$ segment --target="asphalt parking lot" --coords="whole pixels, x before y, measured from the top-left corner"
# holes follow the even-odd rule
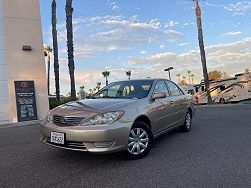
[[[9,128],[0,128],[0,187],[187,187],[251,187],[251,104],[229,105],[205,107],[198,107],[196,116],[193,121],[193,127],[191,132],[187,133],[182,133],[176,130],[161,136],[155,140],[152,150],[146,158],[139,160],[130,161],[125,158],[122,153],[118,153],[106,155],[94,155],[87,153],[70,151],[54,148],[41,144],[39,140],[39,125],[35,125]]]

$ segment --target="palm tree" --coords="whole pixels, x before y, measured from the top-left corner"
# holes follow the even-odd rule
[[[251,73],[250,69],[245,69],[244,74],[250,74]]]
[[[195,8],[197,22],[198,36],[199,45],[201,58],[201,61],[203,69],[203,73],[205,85],[207,92],[208,105],[213,103],[212,100],[209,89],[208,70],[207,72],[206,58],[204,46],[203,35],[202,25],[201,16],[201,10],[199,4],[199,0],[192,0],[192,2],[196,2],[196,10]]]
[[[190,86],[191,84],[191,71],[187,71],[188,75],[189,83]]]
[[[185,81],[186,80],[186,76],[184,76],[181,78]]]
[[[85,86],[80,86],[80,90],[83,91],[84,91]]]
[[[126,71],[126,77],[127,75],[129,80],[131,77],[131,71]]]
[[[106,71],[102,72],[103,75],[106,79],[106,87],[108,84],[108,77],[110,76],[110,72],[109,71]]]
[[[97,83],[96,87],[98,91],[100,90],[101,86],[101,82],[97,82]]]
[[[89,89],[89,94],[92,95],[92,89]]]
[[[194,74],[191,74],[192,84],[193,86],[194,84]]]
[[[178,84],[179,84],[181,80],[180,81],[181,74],[179,73],[175,75],[178,77]]]
[[[76,98],[75,80],[75,76],[74,73],[75,69],[74,58],[74,54],[73,37],[73,30],[72,19],[73,9],[72,4],[72,0],[66,0],[66,4],[65,8],[66,14],[66,21],[67,39],[67,43],[68,61],[68,65],[70,78],[71,88],[71,98]]]
[[[60,93],[59,76],[59,68],[58,53],[58,49],[57,32],[57,26],[56,9],[56,0],[52,0],[52,6],[51,4],[52,10],[52,16],[51,20],[52,24],[52,31],[53,45],[54,63],[54,70],[55,80],[56,96],[57,100],[60,100]]]
[[[44,49],[44,53],[46,58],[47,56],[47,87],[48,95],[50,95],[50,58],[52,50],[50,46],[45,46]]]

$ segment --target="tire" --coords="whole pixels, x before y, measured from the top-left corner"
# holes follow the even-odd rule
[[[153,135],[151,130],[147,124],[143,122],[139,121],[135,122],[130,131],[128,139],[128,143],[126,153],[128,158],[131,159],[135,160],[136,159],[140,159],[144,157],[150,152],[152,145],[153,139]]]
[[[185,118],[184,124],[180,127],[181,131],[185,132],[189,132],[191,130],[192,124],[192,115],[190,111],[187,111]]]

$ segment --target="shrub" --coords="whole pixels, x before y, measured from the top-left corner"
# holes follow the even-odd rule
[[[56,107],[69,102],[79,100],[76,98],[66,97],[68,98],[64,98],[63,101],[60,101],[56,99],[49,99],[49,105],[50,109],[52,109]]]

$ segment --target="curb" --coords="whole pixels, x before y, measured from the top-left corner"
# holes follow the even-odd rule
[[[43,121],[41,120],[32,120],[34,121],[29,121],[14,123],[4,124],[0,125],[0,129],[3,128],[4,128],[19,127],[33,125],[39,124]]]
[[[243,104],[245,103],[237,103],[235,104],[218,104],[206,105],[208,104],[204,105],[199,105],[194,107],[199,108],[204,108],[204,107],[208,108],[212,107],[210,108],[221,107],[227,107],[236,106],[240,106],[247,105],[247,103]]]

